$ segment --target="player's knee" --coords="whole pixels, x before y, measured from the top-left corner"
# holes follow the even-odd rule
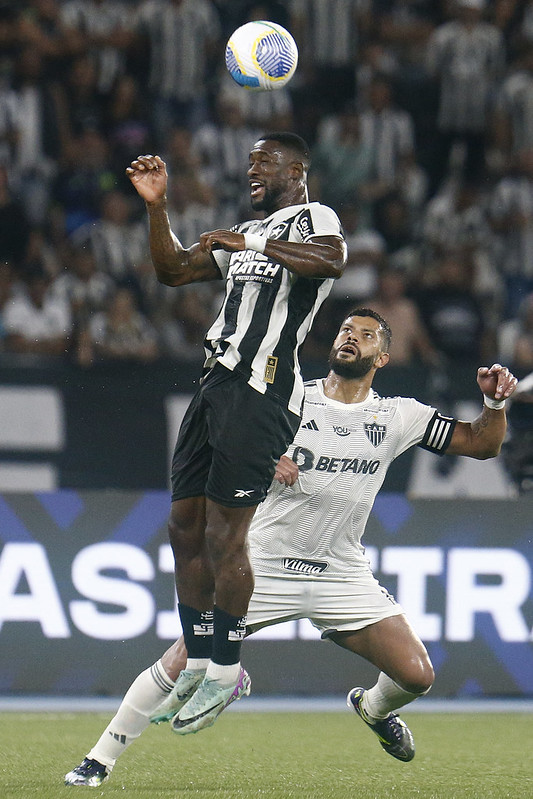
[[[431,688],[434,682],[435,676],[432,663],[429,660],[421,662],[413,663],[402,681],[401,686],[405,690],[411,693],[422,695],[428,692]]]

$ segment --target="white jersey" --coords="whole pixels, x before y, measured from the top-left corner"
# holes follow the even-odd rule
[[[275,396],[294,413],[300,414],[304,391],[298,359],[298,354],[318,310],[332,288],[333,278],[310,278],[296,275],[271,258],[254,250],[244,250],[230,253],[218,248],[212,254],[226,283],[225,299],[217,318],[206,335],[205,344],[206,355],[205,368],[209,369],[218,361],[229,369],[239,372],[255,390]],[[317,202],[312,202],[279,209],[264,220],[251,220],[235,226],[232,230],[242,233],[248,232],[283,241],[306,243],[320,236],[343,237],[340,221],[332,209]]]
[[[323,575],[329,579],[353,578],[360,570],[368,571],[368,562],[361,541],[369,515],[388,468],[394,459],[416,443],[442,455],[450,442],[456,420],[443,416],[433,408],[414,399],[400,397],[382,398],[372,389],[364,402],[347,404],[325,397],[322,379],[306,383],[302,423],[293,443],[287,453],[299,466],[299,478],[293,487],[284,487],[275,480],[266,499],[258,508],[252,522],[249,537],[255,574],[300,576],[307,579]]]

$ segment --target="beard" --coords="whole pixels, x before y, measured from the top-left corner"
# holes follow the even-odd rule
[[[370,372],[374,365],[374,356],[367,356],[363,358],[359,354],[355,360],[345,361],[339,358],[336,349],[332,347],[328,359],[328,363],[332,371],[339,376],[348,379],[356,379],[364,377]]]

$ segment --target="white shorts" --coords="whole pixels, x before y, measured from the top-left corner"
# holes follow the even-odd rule
[[[404,613],[403,609],[370,572],[364,573],[355,579],[335,580],[320,578],[311,579],[255,574],[255,586],[247,614],[247,630],[250,634],[264,627],[292,620],[308,619],[320,632],[323,639],[337,631],[356,631],[386,618]]]

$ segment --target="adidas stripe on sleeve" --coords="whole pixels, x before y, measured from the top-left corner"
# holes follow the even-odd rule
[[[451,440],[457,421],[455,418],[444,416],[436,410],[427,427],[423,438],[419,445],[422,448],[440,455],[445,454]]]

